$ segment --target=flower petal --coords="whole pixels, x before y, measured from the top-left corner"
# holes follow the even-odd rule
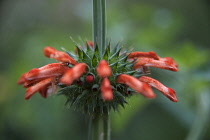
[[[53,81],[52,83],[45,86],[39,90],[40,95],[44,98],[48,98],[47,97],[52,95],[52,94],[56,92],[57,87],[54,83],[53,85]]]
[[[40,95],[44,98],[47,98],[47,92],[50,85],[51,84],[48,84],[46,85],[39,90]]]
[[[32,80],[36,79],[45,78],[59,76],[61,75],[69,69],[70,68],[62,64],[58,63],[52,63],[47,65],[46,65],[40,68],[36,68],[29,71],[25,76],[26,80]]]
[[[17,84],[24,84],[25,80],[26,81],[25,77],[27,73],[23,73],[25,74],[22,74],[20,78],[18,79]]]
[[[131,75],[122,74],[117,77],[117,81],[115,82],[119,83],[124,84],[135,90],[136,92],[140,93],[144,96],[148,98],[154,98],[155,96],[155,95],[150,86],[146,83],[140,81],[134,77],[130,76]]]
[[[159,60],[159,56],[154,52],[152,51],[148,52],[133,52],[129,54],[128,59],[136,59],[140,57],[144,57],[151,58],[158,60]]]
[[[84,63],[79,63],[75,65],[72,69],[74,74],[74,78],[75,80],[81,77],[82,74],[86,72],[87,65]]]
[[[72,69],[68,69],[70,70],[66,71],[59,81],[61,82],[59,83],[62,83],[66,85],[71,85],[73,83],[74,79],[73,74],[74,76],[73,71]]]
[[[72,84],[74,80],[76,80],[82,76],[82,74],[86,72],[86,67],[87,67],[85,63],[79,63],[77,64],[72,68],[67,71],[62,77],[60,80],[60,82],[66,85],[70,85]]]
[[[51,58],[51,56],[55,54],[56,50],[55,48],[48,46],[43,49],[44,54],[46,57]]]
[[[28,80],[26,80],[24,84],[24,88],[28,88],[43,80],[47,78],[39,78],[41,79]]]
[[[172,101],[174,102],[178,102],[178,99],[177,98],[174,90],[165,86],[157,80],[154,79],[150,77],[145,76],[141,76],[139,79],[140,81],[148,83],[149,85],[155,88],[161,92],[168,98]]]
[[[165,62],[173,65],[178,68],[178,64],[170,57],[163,57],[165,58],[160,58],[160,61],[164,61]]]
[[[41,81],[35,85],[31,87],[29,87],[26,91],[25,99],[27,100],[31,98],[30,97],[40,90],[41,89],[50,83],[52,83],[50,82],[54,79],[52,78],[48,78],[46,79]]]
[[[139,61],[135,63],[133,67],[133,69],[137,69],[143,67],[141,66],[155,67],[163,69],[165,69],[173,71],[178,71],[178,68],[171,63],[169,63],[166,61],[156,60],[149,58],[142,58],[138,60]]]
[[[61,51],[58,51],[52,47],[45,47],[43,51],[45,56],[51,58],[52,58],[60,62],[72,64],[73,65],[77,64],[77,62],[71,57],[66,53]]]
[[[99,77],[103,78],[104,77],[108,77],[112,75],[112,71],[108,64],[105,60],[101,60],[99,63],[97,68],[96,69],[97,72]]]
[[[104,79],[103,77],[100,88],[103,100],[107,101],[108,100],[109,101],[113,99],[113,94],[110,82],[109,82],[108,78],[105,77]]]

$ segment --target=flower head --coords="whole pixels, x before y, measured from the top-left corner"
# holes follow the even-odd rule
[[[150,77],[146,76],[149,70],[149,67],[154,67],[174,71],[178,71],[178,65],[172,58],[168,57],[161,58],[154,52],[143,52],[121,53],[121,49],[118,44],[112,51],[109,43],[102,57],[100,56],[97,44],[95,45],[89,41],[83,46],[76,46],[76,55],[74,55],[69,52],[62,52],[50,47],[45,47],[43,51],[46,57],[54,59],[58,61],[58,63],[51,63],[39,68],[35,68],[23,74],[20,78],[17,83],[22,84],[27,88],[26,92],[25,99],[30,99],[37,91],[45,98],[55,92],[58,87],[59,89],[58,93],[67,96],[67,103],[74,105],[76,109],[80,109],[85,113],[92,113],[97,112],[102,113],[106,110],[110,110],[112,107],[115,111],[119,105],[124,106],[126,102],[125,98],[130,96],[134,93],[138,93],[147,98],[155,98],[155,95],[151,87],[155,88],[172,101],[177,102],[176,94],[173,89],[167,87],[158,81]]]

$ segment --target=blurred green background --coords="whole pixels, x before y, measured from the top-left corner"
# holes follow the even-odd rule
[[[174,58],[179,65],[179,72],[172,72],[164,70],[152,69],[152,76],[160,81],[167,86],[173,88],[177,93],[179,103],[174,103],[165,98],[161,93],[156,92],[158,98],[149,100],[140,95],[134,96],[128,100],[129,104],[125,109],[120,109],[120,113],[111,112],[112,126],[112,140],[210,140],[210,63],[209,59],[210,51],[210,2],[206,0],[114,0],[107,0],[107,36],[111,41],[114,46],[120,39],[125,47],[131,47],[135,50],[144,51],[154,51],[162,57],[169,56]],[[66,99],[61,96],[53,96],[44,100],[39,94],[34,95],[32,99],[28,101],[24,101],[25,89],[15,84],[21,74],[35,67],[40,67],[44,65],[55,61],[44,57],[42,53],[43,46],[52,46],[59,50],[62,47],[73,51],[74,46],[69,37],[72,36],[75,40],[79,42],[79,38],[91,40],[92,20],[92,0],[0,0],[0,7],[0,88],[0,140],[55,140],[59,139],[64,140],[87,140],[87,132],[88,118],[70,108],[64,106]]]

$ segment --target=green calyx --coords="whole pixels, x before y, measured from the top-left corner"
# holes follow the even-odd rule
[[[125,98],[131,96],[134,91],[126,86],[122,84],[116,83],[116,77],[121,74],[125,74],[135,76],[140,76],[141,73],[132,69],[134,63],[127,60],[128,56],[128,53],[121,53],[122,48],[119,42],[112,50],[110,43],[106,46],[105,51],[102,57],[100,57],[98,46],[97,44],[93,47],[87,43],[82,47],[76,45],[76,55],[69,52],[67,52],[70,56],[74,58],[78,63],[86,63],[87,67],[87,72],[81,76],[79,80],[74,82],[71,86],[61,86],[61,88],[58,92],[59,95],[64,95],[68,98],[66,104],[72,106],[76,110],[81,111],[86,114],[102,114],[113,109],[117,111],[120,106],[124,107],[127,103]],[[110,81],[113,93],[113,100],[109,101],[103,101],[100,90],[101,78],[97,74],[96,70],[98,63],[102,60],[106,60],[111,68],[112,70],[112,76],[108,77],[109,81]]]

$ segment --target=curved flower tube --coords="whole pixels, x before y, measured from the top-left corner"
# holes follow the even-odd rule
[[[52,47],[45,47],[43,51],[45,56],[56,60],[60,62],[67,63],[74,65],[77,63],[74,59],[67,54],[63,52],[59,51],[58,51]]]
[[[124,84],[135,90],[136,92],[140,93],[146,97],[149,98],[154,98],[155,96],[155,95],[152,90],[150,86],[147,84],[143,82],[142,82],[135,78],[129,75],[124,74],[120,74],[117,78],[116,81],[117,83]]]
[[[60,76],[61,75],[69,69],[69,68],[62,64],[58,63],[52,63],[47,65],[46,65],[42,67],[33,69],[28,72],[25,76],[26,81],[27,80],[31,80],[44,78],[56,76]]]
[[[147,83],[151,86],[157,89],[158,90],[162,93],[168,98],[172,101],[174,102],[178,102],[178,100],[176,96],[175,91],[172,89],[167,87],[161,83],[157,80],[150,77],[145,76],[141,76],[140,78],[139,76],[139,80],[143,82]]]
[[[46,79],[41,81],[35,85],[30,87],[26,90],[25,100],[26,98],[26,100],[30,98],[30,97],[41,89],[45,87],[46,85],[50,84],[53,79],[54,78],[48,78]]]
[[[151,51],[149,52],[133,52],[129,54],[128,59],[136,59],[140,57],[152,58],[156,60],[159,60],[159,57],[155,52]]]
[[[174,71],[178,71],[178,69],[174,64],[174,63],[167,61],[156,60],[149,58],[139,58],[135,64],[134,63],[133,69],[137,69],[142,67],[143,66],[153,67],[169,70]]]
[[[67,71],[62,77],[60,80],[60,82],[66,85],[70,85],[72,84],[74,80],[76,80],[81,77],[82,74],[86,72],[86,64],[84,63],[79,63],[77,64],[72,68]]]

